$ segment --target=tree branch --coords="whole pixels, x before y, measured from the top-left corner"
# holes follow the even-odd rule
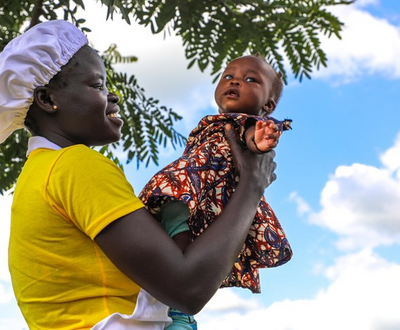
[[[39,23],[39,18],[41,15],[43,11],[42,9],[43,7],[43,0],[36,0],[35,3],[34,8],[32,13],[32,17],[30,25],[28,29],[29,29]]]

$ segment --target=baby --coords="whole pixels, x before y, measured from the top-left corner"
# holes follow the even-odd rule
[[[176,242],[182,250],[194,239],[203,233],[214,221],[226,206],[238,183],[238,177],[232,159],[229,146],[224,135],[224,127],[228,122],[237,131],[243,145],[255,153],[264,153],[276,147],[282,131],[291,129],[291,120],[279,121],[269,116],[274,111],[282,93],[283,83],[280,75],[262,58],[256,55],[237,58],[228,64],[215,90],[215,98],[220,114],[205,116],[190,134],[183,155],[160,171],[150,180],[139,195],[149,211],[160,221],[168,233]],[[275,267],[283,264],[291,259],[292,251],[280,223],[263,196],[262,196],[254,221],[242,250],[231,270],[221,286],[236,286],[250,289],[254,293],[260,293],[258,269],[265,267]],[[194,322],[191,317],[172,309],[170,315],[175,322],[167,328],[173,330],[176,322],[190,321],[186,328],[195,329]],[[179,320],[174,319],[174,315],[178,316]],[[184,329],[182,324],[179,329]]]

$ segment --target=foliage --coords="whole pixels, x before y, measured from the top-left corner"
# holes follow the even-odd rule
[[[121,167],[124,167],[120,160],[114,155],[117,148],[122,148],[125,153],[124,157],[129,164],[135,157],[138,166],[143,162],[148,165],[151,161],[158,165],[159,146],[165,147],[169,140],[173,147],[185,143],[185,138],[173,128],[173,123],[181,119],[179,115],[164,106],[159,106],[159,101],[145,95],[145,91],[138,84],[134,76],[128,76],[124,73],[116,72],[113,68],[113,64],[134,62],[138,59],[133,56],[123,57],[118,51],[116,45],[110,45],[109,49],[101,55],[106,65],[108,89],[115,91],[123,101],[120,105],[121,115],[125,123],[122,129],[122,137],[120,141],[111,145],[105,146],[99,150]],[[13,187],[25,161],[25,155],[27,148],[28,132],[20,129],[10,136],[0,147],[0,194]],[[7,25],[0,27],[0,39],[1,51],[12,38],[18,35],[23,23],[31,18],[30,25],[33,21],[40,22],[35,15],[35,7],[32,1],[19,2],[15,1],[7,1],[0,9],[0,17]],[[85,24],[85,19],[76,19],[77,5],[83,6],[83,2],[76,0],[74,9],[70,9],[70,1],[65,0],[60,2],[50,1],[42,2],[42,11],[41,18],[50,19],[56,19],[55,10],[61,7],[64,11],[63,19],[68,19],[86,31],[90,30],[79,25]]]
[[[283,73],[287,72],[284,66],[284,55],[286,55],[295,77],[301,81],[304,76],[310,78],[313,68],[327,65],[327,58],[320,46],[319,32],[330,37],[334,35],[339,38],[342,24],[338,19],[327,10],[329,6],[350,4],[354,1],[338,0],[259,0],[254,1],[242,0],[234,0],[216,1],[212,0],[114,1],[103,1],[108,4],[109,16],[113,15],[114,11],[119,10],[127,21],[132,14],[138,23],[150,27],[153,33],[169,30],[174,32],[182,37],[189,68],[195,64],[203,71],[210,65],[216,80],[223,65],[246,52],[263,54],[274,67]]]
[[[327,65],[327,58],[320,46],[320,32],[329,37],[333,35],[340,38],[342,23],[328,11],[328,7],[353,3],[349,0],[220,0],[99,0],[99,5],[104,4],[108,10],[108,19],[118,14],[130,24],[131,20],[150,28],[153,33],[174,33],[182,37],[189,68],[196,64],[202,71],[211,66],[215,81],[226,62],[247,52],[263,54],[274,67],[286,74],[285,57],[288,60],[291,72],[301,81],[304,76],[310,78],[313,70]],[[147,167],[150,161],[158,164],[158,148],[170,142],[173,146],[182,144],[186,139],[173,128],[174,122],[181,119],[175,112],[159,104],[157,100],[146,96],[144,91],[137,83],[136,78],[114,70],[113,64],[135,62],[135,57],[122,57],[114,44],[102,56],[106,63],[109,88],[117,93],[123,101],[121,105],[121,114],[125,122],[122,131],[122,138],[120,142],[101,148],[102,152],[122,167],[121,163],[115,155],[115,150],[119,145],[126,154],[128,164],[135,158],[138,166],[143,161]],[[86,32],[90,32],[89,28],[84,26],[85,19],[77,17],[77,8],[84,8],[84,0],[4,0],[0,7],[0,52],[7,43],[26,29],[42,21],[57,19],[69,20]],[[20,130],[8,138],[0,147],[0,195],[13,186],[24,163],[28,137],[27,132]]]
[[[122,139],[117,143],[112,144],[113,149],[122,144],[123,151],[127,152],[127,163],[131,162],[136,157],[138,167],[140,162],[145,161],[147,167],[151,160],[158,165],[158,145],[165,147],[169,141],[175,149],[176,144],[182,146],[186,139],[172,128],[174,122],[182,118],[171,110],[163,106],[158,105],[159,101],[152,98],[146,98],[144,89],[140,88],[134,76],[129,77],[124,73],[114,71],[112,68],[112,63],[123,63],[129,61],[127,57],[123,57],[119,54],[115,45],[111,45],[107,51],[102,56],[107,68],[107,84],[110,89],[116,91],[121,100],[125,100],[121,103],[121,116],[125,123],[122,129]],[[109,145],[101,148],[101,152],[110,152]],[[108,154],[110,158],[113,158],[112,152]],[[116,163],[120,165],[119,161],[115,159]]]

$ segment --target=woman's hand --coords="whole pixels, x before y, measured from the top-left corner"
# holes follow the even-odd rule
[[[242,248],[252,223],[265,188],[276,179],[274,172],[276,165],[273,160],[275,155],[273,151],[263,154],[255,154],[241,147],[232,128],[228,126],[226,131],[236,168],[241,177],[238,186],[224,210],[212,224],[183,251],[174,242],[154,218],[143,208],[129,214],[113,222],[96,236],[95,241],[115,265],[131,279],[160,301],[167,305],[178,309],[189,314],[196,314],[209,300],[215,293],[230,270]]]

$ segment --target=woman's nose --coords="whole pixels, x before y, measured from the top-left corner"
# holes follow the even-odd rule
[[[113,103],[115,103],[115,104],[119,102],[119,96],[114,93],[111,93],[111,91],[108,95],[108,100]]]

